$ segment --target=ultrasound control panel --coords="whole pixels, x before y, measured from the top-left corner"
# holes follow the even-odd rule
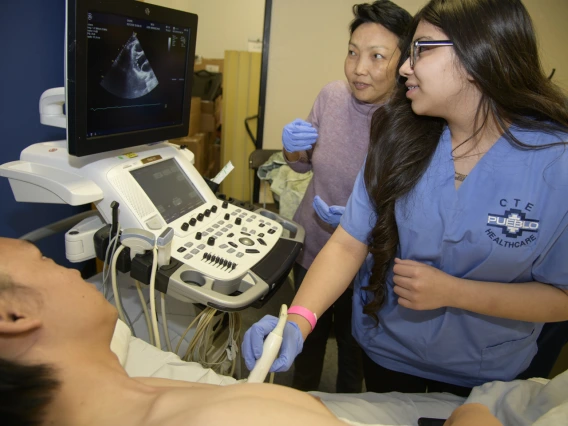
[[[185,218],[180,228],[175,230],[178,237],[172,255],[179,260],[201,270],[208,275],[217,279],[229,279],[244,272],[251,268],[263,258],[275,245],[282,234],[282,225],[258,213],[250,212],[234,206],[226,201],[200,208]]]
[[[286,278],[302,246],[304,237],[303,228],[267,210],[249,211],[231,204],[227,201],[218,200],[212,204],[203,205],[176,221],[174,229],[176,237],[172,249],[172,257],[178,261],[179,268],[169,278],[165,284],[167,288],[156,288],[179,299],[197,301],[222,310],[236,310],[252,305],[267,294]]]

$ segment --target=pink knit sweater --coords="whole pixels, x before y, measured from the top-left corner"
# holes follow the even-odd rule
[[[335,229],[322,221],[315,212],[312,205],[314,196],[318,195],[329,205],[345,206],[352,191],[355,179],[364,161],[368,148],[371,118],[378,105],[364,103],[357,100],[352,94],[346,81],[336,81],[326,85],[317,97],[307,120],[318,130],[318,139],[311,151],[301,153],[300,160],[287,163],[295,172],[303,173],[313,170],[313,177],[307,189],[303,199],[293,219],[305,228],[306,234],[304,249],[296,261],[307,270],[318,253],[329,239]]]

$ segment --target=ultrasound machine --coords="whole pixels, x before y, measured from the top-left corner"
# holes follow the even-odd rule
[[[134,1],[67,0],[65,88],[49,89],[40,98],[40,120],[43,124],[67,128],[67,140],[34,144],[23,150],[19,160],[0,165],[0,175],[8,178],[17,202],[64,203],[76,206],[93,203],[99,213],[73,227],[66,235],[67,258],[72,261],[82,261],[96,256],[103,260],[113,242],[119,241],[127,248],[116,260],[117,268],[143,283],[155,285],[155,290],[185,302],[196,303],[227,312],[262,306],[285,280],[303,244],[304,231],[301,226],[265,209],[252,211],[216,196],[209,184],[193,166],[193,154],[182,146],[167,143],[168,139],[186,136],[188,132],[197,22],[197,15]]]

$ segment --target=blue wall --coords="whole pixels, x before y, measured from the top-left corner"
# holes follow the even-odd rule
[[[65,139],[65,130],[42,125],[39,121],[38,105],[41,94],[47,89],[64,86],[64,48],[65,0],[3,0],[0,14],[0,50],[1,54],[0,79],[0,163],[18,160],[22,150],[33,143]],[[0,178],[0,236],[15,238],[43,226],[85,210],[88,207],[73,207],[66,205],[23,203],[16,203],[7,178]],[[41,241],[38,245],[44,254],[61,264],[71,265],[65,258],[64,238],[61,234]]]

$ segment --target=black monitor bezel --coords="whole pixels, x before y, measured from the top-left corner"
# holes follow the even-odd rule
[[[66,87],[67,140],[69,154],[79,157],[187,136],[189,129],[189,123],[197,27],[198,15],[132,0],[125,1],[93,0],[67,0]],[[190,29],[189,45],[187,50],[184,100],[183,105],[182,123],[178,125],[87,138],[87,28],[89,11],[121,15],[140,19],[149,20]]]

